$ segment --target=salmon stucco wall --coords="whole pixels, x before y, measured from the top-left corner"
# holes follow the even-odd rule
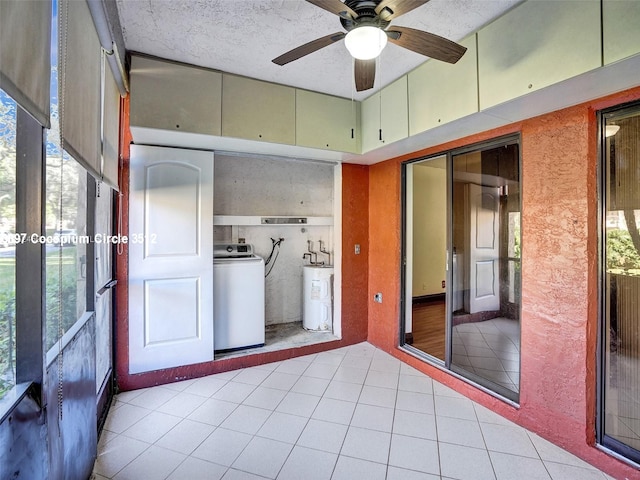
[[[427,149],[371,166],[369,188],[370,194],[369,341],[454,389],[561,446],[618,478],[637,478],[638,471],[595,447],[595,430],[597,397],[598,277],[598,191],[597,110],[640,98],[640,87],[625,92]],[[401,163],[519,131],[521,136],[522,228],[522,315],[521,390],[518,408],[487,393],[399,349],[401,225]],[[374,292],[383,292],[383,304],[373,303]]]
[[[595,346],[588,327],[597,324],[597,148],[595,114],[585,104],[526,121],[522,129],[522,293],[521,368],[522,387],[520,400],[522,420],[535,425],[541,434],[565,445],[595,440]]]
[[[349,164],[342,164],[342,231],[342,313],[343,339],[349,343],[366,341],[368,333],[368,306],[367,299],[363,292],[367,292],[368,283],[369,236],[368,228],[369,222],[369,166]],[[355,250],[357,244],[360,248],[360,253],[356,255]]]
[[[401,221],[400,198],[401,171],[398,161],[387,161],[370,166],[369,195],[369,236],[370,240],[369,249],[370,256],[369,269],[369,288],[368,292],[369,314],[368,337],[370,342],[388,352],[398,344],[399,328],[399,309],[400,277],[398,273],[400,269],[400,255]],[[378,293],[382,293],[382,303],[374,302],[374,296]]]

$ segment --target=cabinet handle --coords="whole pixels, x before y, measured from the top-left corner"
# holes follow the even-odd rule
[[[382,130],[380,127],[379,132],[379,140],[382,141],[383,139],[382,134]]]

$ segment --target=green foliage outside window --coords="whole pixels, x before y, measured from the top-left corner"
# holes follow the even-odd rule
[[[6,392],[12,388],[15,382],[14,376],[15,368],[15,290],[12,282],[10,288],[4,289],[0,289],[0,399],[4,396]],[[6,279],[5,274],[13,276],[13,265],[7,267],[3,262],[0,266],[1,281],[4,283]]]
[[[606,235],[606,247],[607,269],[609,273],[614,273],[632,275],[640,275],[640,255],[633,243],[631,236],[627,230],[619,229],[609,229]]]

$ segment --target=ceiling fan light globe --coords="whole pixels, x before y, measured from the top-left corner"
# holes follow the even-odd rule
[[[352,57],[361,60],[369,60],[378,57],[387,44],[387,35],[382,29],[372,26],[362,26],[353,29],[345,36],[345,45]]]

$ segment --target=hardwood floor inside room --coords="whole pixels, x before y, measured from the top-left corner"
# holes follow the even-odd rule
[[[439,302],[417,303],[412,306],[413,322],[413,347],[444,361],[445,357],[445,301]]]

